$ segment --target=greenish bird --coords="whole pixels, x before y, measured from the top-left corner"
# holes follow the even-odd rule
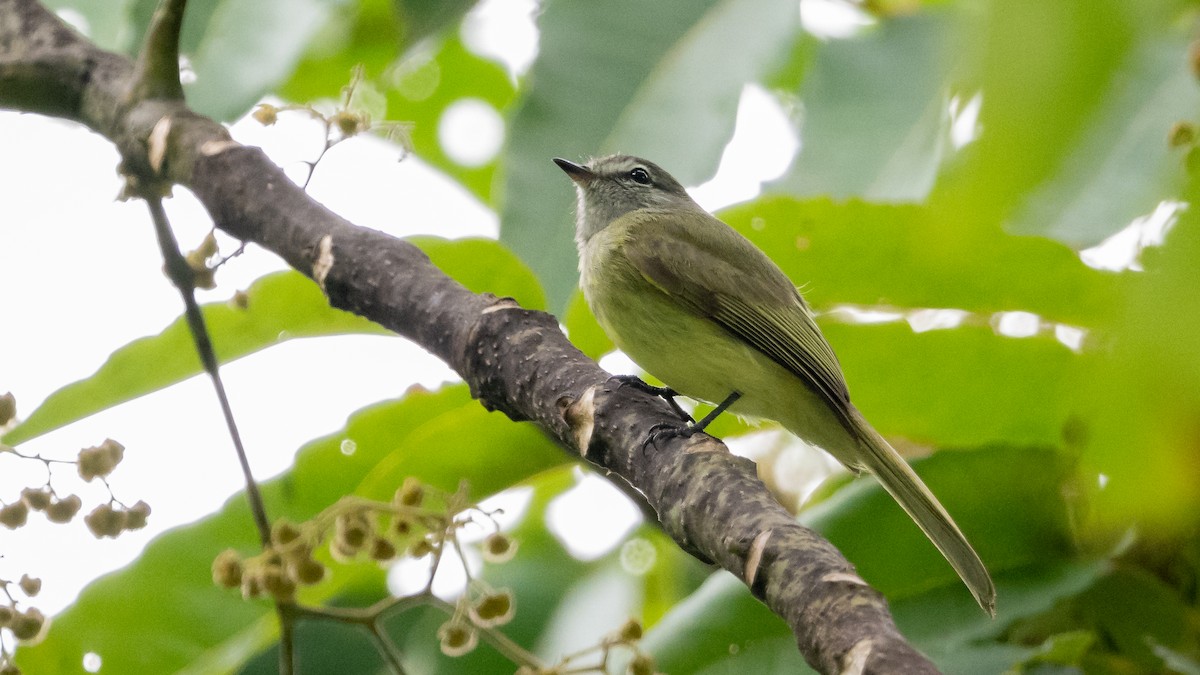
[[[742,415],[776,420],[799,438],[830,453],[853,472],[870,471],[942,553],[985,611],[994,616],[995,588],[985,566],[948,513],[914,471],[851,403],[839,362],[815,322],[812,311],[787,275],[748,239],[698,206],[679,182],[653,162],[626,155],[614,155],[579,164],[557,157],[554,161],[576,184],[578,198],[576,240],[580,257],[580,283],[588,305],[613,342],[635,362],[679,394],[725,406]]]

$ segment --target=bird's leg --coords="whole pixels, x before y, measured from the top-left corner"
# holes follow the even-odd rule
[[[738,400],[743,395],[735,390],[715,408],[701,420],[681,429],[664,424],[657,424],[653,426],[648,434],[647,440],[643,444],[643,453],[645,453],[648,446],[657,444],[658,440],[676,436],[680,436],[686,439],[697,433],[703,432],[706,427]]]
[[[629,385],[655,396],[662,398],[667,402],[675,413],[687,422],[695,422],[694,418],[685,411],[681,407],[675,399],[680,393],[669,387],[659,387],[651,385],[632,375],[616,375],[612,377],[623,385]]]
[[[728,397],[702,419],[689,428],[689,435],[703,431],[707,426],[732,405],[743,395],[739,392],[733,391]]]

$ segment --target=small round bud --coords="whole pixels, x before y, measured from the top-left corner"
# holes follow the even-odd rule
[[[144,500],[140,500],[126,510],[126,516],[125,529],[130,530],[141,529],[146,526],[148,517],[152,511],[150,507]]]
[[[331,121],[344,137],[353,136],[366,129],[369,123],[363,116],[351,111],[344,110],[338,112],[332,117]]]
[[[28,518],[29,508],[24,501],[17,501],[0,508],[0,524],[10,529],[16,529],[26,524]]]
[[[646,654],[638,652],[628,666],[628,671],[629,675],[655,675],[655,664],[652,657]]]
[[[200,256],[204,259],[212,257],[218,253],[219,249],[217,241],[215,237],[215,230],[210,230],[195,251]]]
[[[243,563],[239,554],[233,549],[225,549],[215,558],[212,565],[212,577],[215,584],[224,588],[233,588],[239,586],[243,579]]]
[[[282,547],[296,540],[301,534],[299,528],[287,519],[279,519],[274,525],[272,529],[271,538],[272,543],[278,547]]]
[[[347,563],[353,561],[356,557],[360,550],[359,548],[348,547],[345,543],[339,539],[335,538],[330,544],[330,553],[335,560],[342,563]]]
[[[506,589],[502,589],[495,592],[483,595],[471,609],[478,625],[485,627],[504,625],[510,621],[514,614],[513,595]]]
[[[244,291],[238,289],[229,300],[229,304],[236,309],[244,310],[248,308],[249,302],[249,295]]]
[[[215,270],[206,266],[194,269],[193,282],[196,288],[204,290],[212,290],[216,288],[215,275]]]
[[[0,395],[0,427],[4,426],[16,417],[16,404],[14,395],[10,392]]]
[[[82,506],[81,500],[75,493],[51,503],[46,510],[46,518],[52,522],[60,524],[70,522]]]
[[[335,541],[340,542],[344,549],[356,551],[362,548],[367,542],[370,531],[370,524],[360,513],[340,515],[335,522]]]
[[[312,585],[322,581],[326,573],[326,569],[324,565],[317,561],[311,558],[306,558],[294,561],[288,565],[288,571],[291,578],[297,583],[303,585]]]
[[[412,543],[408,549],[408,553],[411,557],[420,558],[433,553],[435,549],[432,543],[426,538],[421,538]]]
[[[282,568],[276,565],[272,565],[264,568],[262,571],[262,584],[264,589],[276,599],[286,601],[293,599],[296,589],[296,584],[292,579],[287,576]]]
[[[470,625],[458,620],[451,619],[440,627],[437,634],[440,641],[441,651],[448,656],[454,657],[463,655],[470,652],[477,646],[478,638],[475,630]]]
[[[1196,135],[1196,131],[1195,127],[1191,122],[1180,120],[1173,124],[1168,133],[1168,146],[1171,148],[1177,148],[1189,145],[1195,141]]]
[[[391,560],[396,557],[397,553],[396,547],[389,541],[381,537],[376,537],[372,539],[369,556],[374,560],[381,562]]]
[[[0,628],[8,627],[14,619],[16,615],[15,609],[10,605],[0,605]]]
[[[404,507],[415,507],[420,505],[424,499],[425,493],[424,487],[419,480],[411,476],[405,479],[403,484],[397,491],[395,495],[394,501],[397,506]]]
[[[640,621],[631,618],[625,622],[618,631],[617,635],[619,640],[623,642],[633,642],[641,639],[643,635],[643,627]]]
[[[33,510],[40,511],[49,507],[53,500],[53,496],[47,487],[39,488],[26,487],[22,490],[21,495],[22,500]]]
[[[36,640],[45,625],[45,617],[39,609],[30,608],[16,615],[10,625],[10,630],[17,639],[26,643]]]
[[[243,574],[241,586],[242,595],[245,600],[261,597],[263,590],[262,581],[259,575],[254,573]]]
[[[91,511],[85,518],[85,523],[94,536],[98,538],[108,537],[113,538],[117,537],[123,530],[127,520],[126,512],[114,509],[111,504],[101,504]]]
[[[23,574],[18,583],[19,586],[26,596],[32,597],[36,596],[40,591],[42,586],[42,582],[40,578],[32,577],[27,574]]]
[[[486,561],[493,563],[502,563],[512,559],[515,555],[517,548],[516,542],[503,533],[497,532],[487,537],[483,543],[483,556]]]
[[[272,105],[264,103],[260,103],[252,113],[252,117],[257,121],[264,126],[271,126],[277,122],[278,108]]]
[[[81,450],[77,459],[77,466],[80,477],[89,482],[94,478],[106,476],[113,471],[123,458],[124,446],[112,439],[107,439],[99,445]]]
[[[398,537],[405,537],[412,533],[414,526],[412,519],[398,514],[392,517],[389,529],[392,534]]]

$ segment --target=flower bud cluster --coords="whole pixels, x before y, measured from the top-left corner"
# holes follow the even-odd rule
[[[150,506],[145,502],[140,500],[130,507],[125,507],[116,502],[99,505],[84,518],[84,522],[95,537],[100,538],[108,537],[115,538],[125,531],[144,528],[151,511]]]
[[[43,582],[38,578],[25,574],[16,582],[0,579],[0,584],[7,599],[7,604],[0,604],[0,629],[7,629],[19,641],[26,644],[36,643],[44,633],[48,623],[47,619],[43,613],[35,607],[19,608],[10,588],[14,583],[27,598],[33,598],[40,592]],[[6,659],[0,659],[1,667],[15,667],[8,663]],[[0,675],[6,672],[0,668]]]
[[[49,487],[35,488],[27,487],[22,490],[20,499],[10,504],[0,507],[0,524],[10,529],[16,529],[26,524],[30,511],[40,511],[45,513],[47,519],[51,522],[60,524],[70,522],[83,505],[81,499],[74,493],[60,499]]]
[[[125,447],[113,439],[107,439],[98,446],[86,448],[80,451],[77,460],[77,466],[80,477],[84,480],[89,482],[98,477],[107,477],[123,459]]]

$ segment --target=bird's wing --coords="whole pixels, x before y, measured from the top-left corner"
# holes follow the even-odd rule
[[[708,214],[689,214],[684,218],[646,211],[631,214],[623,251],[633,265],[650,283],[696,313],[712,321],[747,342],[796,375],[825,400],[849,429],[853,427],[848,393],[836,356],[812,318],[811,312],[788,277],[765,254],[732,228]]]

